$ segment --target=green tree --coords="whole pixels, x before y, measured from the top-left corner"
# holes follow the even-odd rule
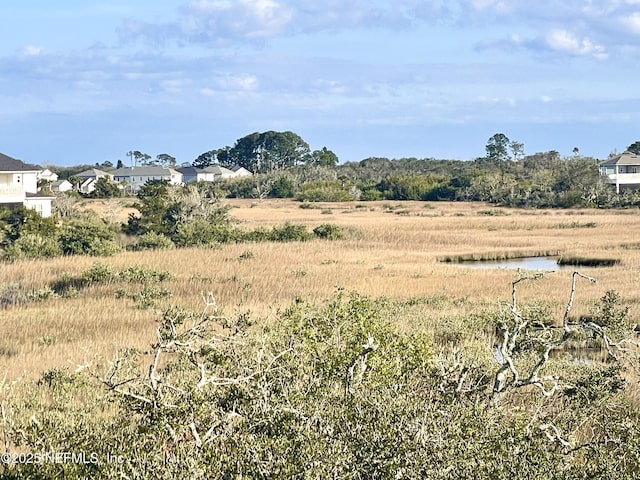
[[[23,207],[18,208],[11,210],[4,208],[0,210],[0,240],[6,244],[14,242],[22,236],[28,234],[38,235],[44,237],[57,238],[58,228],[56,219],[52,217],[44,218],[34,210]]]
[[[496,163],[503,162],[509,159],[509,150],[510,140],[505,134],[501,133],[495,133],[488,141],[485,147],[486,153],[487,158],[488,158],[496,162]]]
[[[168,154],[164,153],[163,153],[156,156],[157,161],[156,163],[163,166],[173,168],[176,166],[176,158]]]
[[[268,173],[273,171],[291,167],[303,163],[310,151],[309,146],[301,137],[290,131],[283,132],[269,131],[261,133],[255,132],[240,138],[229,152],[229,160],[255,173]]]
[[[511,150],[512,156],[513,161],[517,161],[521,159],[524,155],[524,144],[516,141],[511,141],[509,144],[509,149]]]
[[[97,180],[94,186],[94,191],[90,193],[92,198],[106,198],[119,197],[121,194],[121,192],[117,185],[108,179],[104,177],[97,179]]]
[[[203,153],[196,158],[193,163],[193,166],[197,168],[203,168],[212,165],[219,164],[229,166],[233,163],[230,159],[230,153],[231,147],[226,146],[222,148],[218,149],[211,150]]]
[[[83,178],[76,175],[73,175],[68,178],[68,180],[73,186],[73,190],[78,191],[80,187],[84,180]]]
[[[132,159],[132,163],[136,165],[140,164],[141,165],[148,165],[151,158],[151,156],[145,153],[135,150],[137,151],[130,151],[126,154]]]
[[[628,146],[626,150],[633,153],[637,155],[640,155],[640,141],[635,141],[635,142]]]
[[[320,150],[316,150],[312,152],[308,159],[307,163],[312,165],[319,166],[323,166],[332,167],[337,165],[339,161],[337,155],[326,147],[324,147]]]

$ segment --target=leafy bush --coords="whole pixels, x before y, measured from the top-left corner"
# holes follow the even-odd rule
[[[179,225],[173,239],[178,247],[204,246],[209,246],[224,243],[228,243],[234,241],[237,236],[234,228],[228,224],[215,224],[202,219],[198,219],[191,222]]]
[[[169,249],[175,247],[175,244],[165,235],[151,231],[144,234],[139,237],[137,242],[129,247],[130,249],[135,251],[148,250]]]
[[[54,257],[62,255],[62,248],[55,237],[44,237],[38,234],[26,233],[21,236],[6,247],[2,253],[2,258],[9,261],[14,261],[26,259],[47,258]]]
[[[295,194],[295,188],[293,183],[290,179],[285,176],[280,176],[274,183],[270,191],[269,196],[276,198],[293,198]]]
[[[46,300],[53,297],[56,294],[48,287],[37,290],[29,289],[20,283],[9,283],[0,285],[0,307],[7,308],[11,306],[20,305],[32,302],[36,302]]]
[[[119,197],[123,194],[117,184],[108,179],[103,177],[96,180],[93,191],[89,194],[87,196],[91,198],[108,198]]]
[[[38,235],[45,238],[56,238],[58,229],[56,219],[51,217],[44,218],[34,210],[23,207],[12,210],[4,208],[0,208],[0,232],[5,239],[0,238],[7,244],[15,241],[23,235],[29,234]]]
[[[96,262],[89,268],[80,274],[75,276],[66,273],[52,283],[51,287],[55,293],[67,296],[80,290],[92,286],[123,281],[134,283],[158,283],[172,278],[172,274],[167,271],[160,271],[137,265],[128,267],[121,271],[117,271],[112,265],[104,263]]]
[[[156,285],[145,284],[140,291],[135,292],[125,289],[119,289],[115,291],[116,298],[125,298],[132,299],[138,308],[143,309],[157,307],[157,300],[171,297],[172,292],[167,288]]]
[[[274,226],[269,235],[269,240],[274,241],[304,241],[309,240],[311,236],[304,225],[287,223],[281,226]]]
[[[637,478],[640,443],[640,411],[633,397],[624,398],[626,385],[617,366],[580,365],[556,359],[544,382],[571,375],[572,381],[544,397],[536,385],[518,391],[512,402],[497,407],[486,401],[496,369],[491,342],[482,349],[484,357],[464,349],[435,347],[428,335],[400,333],[395,322],[400,303],[340,292],[324,304],[316,305],[297,300],[262,329],[246,329],[246,315],[222,319],[214,310],[198,314],[170,307],[161,316],[149,355],[132,349],[120,350],[114,359],[88,366],[82,374],[59,369],[46,372],[37,383],[8,385],[3,393],[4,444],[8,451],[80,451],[94,453],[101,461],[86,464],[70,462],[0,466],[6,478],[260,478],[434,478],[492,478],[508,480],[535,478]],[[514,350],[515,368],[530,365],[534,347]],[[521,346],[548,341],[538,325]],[[620,311],[603,305],[602,315],[618,318]],[[539,310],[514,308],[516,314],[538,315]],[[110,464],[103,459],[118,454],[124,461]],[[155,297],[159,289],[151,290],[147,296]],[[605,304],[615,301],[610,293]]]
[[[344,238],[344,233],[339,225],[328,223],[322,224],[312,230],[316,237],[331,240],[336,240]]]
[[[351,189],[351,186],[345,187],[339,180],[325,180],[321,181],[315,181],[303,184],[296,195],[296,199],[300,201],[317,202],[344,202],[356,200],[356,197]]]
[[[98,221],[80,220],[74,220],[65,226],[59,238],[63,253],[70,255],[81,255],[108,256],[113,255],[121,250],[120,246],[114,242],[114,233],[106,223]]]
[[[118,278],[122,280],[134,283],[162,282],[174,278],[170,271],[162,270],[156,270],[138,265],[134,265],[119,272]]]

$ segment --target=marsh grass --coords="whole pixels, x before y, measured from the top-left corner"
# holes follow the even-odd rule
[[[639,287],[640,249],[620,246],[637,244],[640,217],[627,211],[498,209],[504,214],[484,214],[479,212],[496,210],[483,204],[432,202],[431,217],[420,216],[426,207],[420,202],[350,204],[317,203],[317,208],[302,208],[296,201],[266,200],[253,205],[250,200],[233,201],[232,215],[244,229],[269,228],[287,223],[304,225],[310,231],[326,222],[322,208],[334,210],[331,221],[345,232],[345,238],[329,242],[321,239],[289,243],[261,242],[224,245],[217,249],[188,248],[159,251],[126,251],[105,259],[78,256],[3,264],[0,273],[0,284],[20,284],[25,291],[39,292],[63,276],[79,277],[97,261],[110,265],[113,271],[121,272],[133,266],[171,273],[161,284],[167,294],[154,299],[151,307],[141,309],[130,295],[115,295],[119,288],[133,293],[141,291],[141,283],[108,282],[88,285],[71,298],[56,297],[15,305],[0,311],[0,372],[7,372],[11,379],[23,375],[36,377],[50,368],[80,364],[87,352],[109,358],[118,347],[147,348],[162,310],[173,304],[195,311],[202,309],[201,292],[213,292],[223,315],[252,317],[257,327],[279,309],[287,308],[295,298],[319,303],[333,295],[337,288],[400,302],[393,319],[401,331],[425,330],[444,346],[455,344],[485,356],[491,354],[491,338],[480,319],[510,299],[510,283],[518,273],[506,270],[470,270],[451,263],[442,263],[443,259],[502,259],[541,254],[588,258],[620,258],[620,265],[595,269],[579,267],[598,279],[598,284],[583,286],[577,296],[574,312],[581,315],[608,290],[617,290],[636,315],[640,297],[634,296]],[[548,274],[543,280],[530,284],[520,292],[522,302],[548,301],[550,310],[561,317],[570,284],[571,271]],[[581,228],[578,237],[574,228],[557,228],[558,223],[575,221],[596,223],[598,228]],[[390,215],[385,212],[406,211],[407,215]]]

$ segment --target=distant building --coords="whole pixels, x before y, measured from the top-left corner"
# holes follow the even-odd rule
[[[101,178],[105,178],[112,181],[112,174],[96,168],[92,168],[75,175],[83,180],[82,181],[79,187],[79,191],[86,194],[91,193],[95,190],[95,184],[97,180]]]
[[[37,176],[37,180],[39,181],[50,182],[56,182],[58,179],[58,175],[50,170],[49,169],[45,169],[38,172]]]
[[[207,182],[212,182],[230,178],[233,178],[252,175],[252,173],[242,167],[227,168],[219,165],[210,165],[203,168],[199,168],[191,166],[182,167],[177,169],[183,176],[184,183],[188,183],[200,181]]]
[[[59,193],[69,191],[73,189],[73,185],[67,180],[58,180],[53,182],[50,186],[50,190],[55,193]]]
[[[613,156],[599,164],[600,172],[607,180],[610,184],[615,185],[617,193],[625,189],[636,189],[640,188],[640,156],[628,151],[626,151],[621,154]]]
[[[52,203],[56,196],[38,193],[38,174],[43,170],[35,165],[27,164],[21,161],[0,153],[0,207],[14,208],[18,206],[24,206],[40,213],[44,217],[51,217]]]
[[[154,180],[162,180],[166,181],[171,185],[179,185],[183,183],[183,174],[171,168],[156,166],[141,166],[139,167],[124,167],[110,172],[114,182],[120,183],[125,181],[127,190],[136,193],[146,182]]]

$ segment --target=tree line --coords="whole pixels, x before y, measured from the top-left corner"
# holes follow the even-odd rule
[[[216,164],[227,167],[240,166],[254,173],[253,177],[219,182],[210,188],[218,196],[252,198],[278,197],[283,198],[296,198],[302,201],[340,201],[361,200],[484,201],[500,205],[520,207],[605,207],[640,205],[640,194],[631,190],[618,196],[598,172],[598,159],[582,156],[576,146],[571,157],[562,157],[556,150],[525,155],[524,143],[511,139],[503,133],[495,133],[485,144],[485,155],[472,161],[406,158],[395,159],[372,157],[356,162],[340,163],[337,155],[326,147],[312,151],[307,142],[294,132],[253,132],[235,141],[234,145],[211,149],[199,155],[190,165],[201,168]],[[176,166],[176,158],[166,153],[155,157],[133,149],[127,153],[135,164]],[[102,188],[95,196],[112,196],[118,193],[114,189]],[[640,154],[640,140],[626,147],[633,153]],[[72,175],[71,169],[61,173],[61,179]],[[100,167],[114,166],[109,161]]]

